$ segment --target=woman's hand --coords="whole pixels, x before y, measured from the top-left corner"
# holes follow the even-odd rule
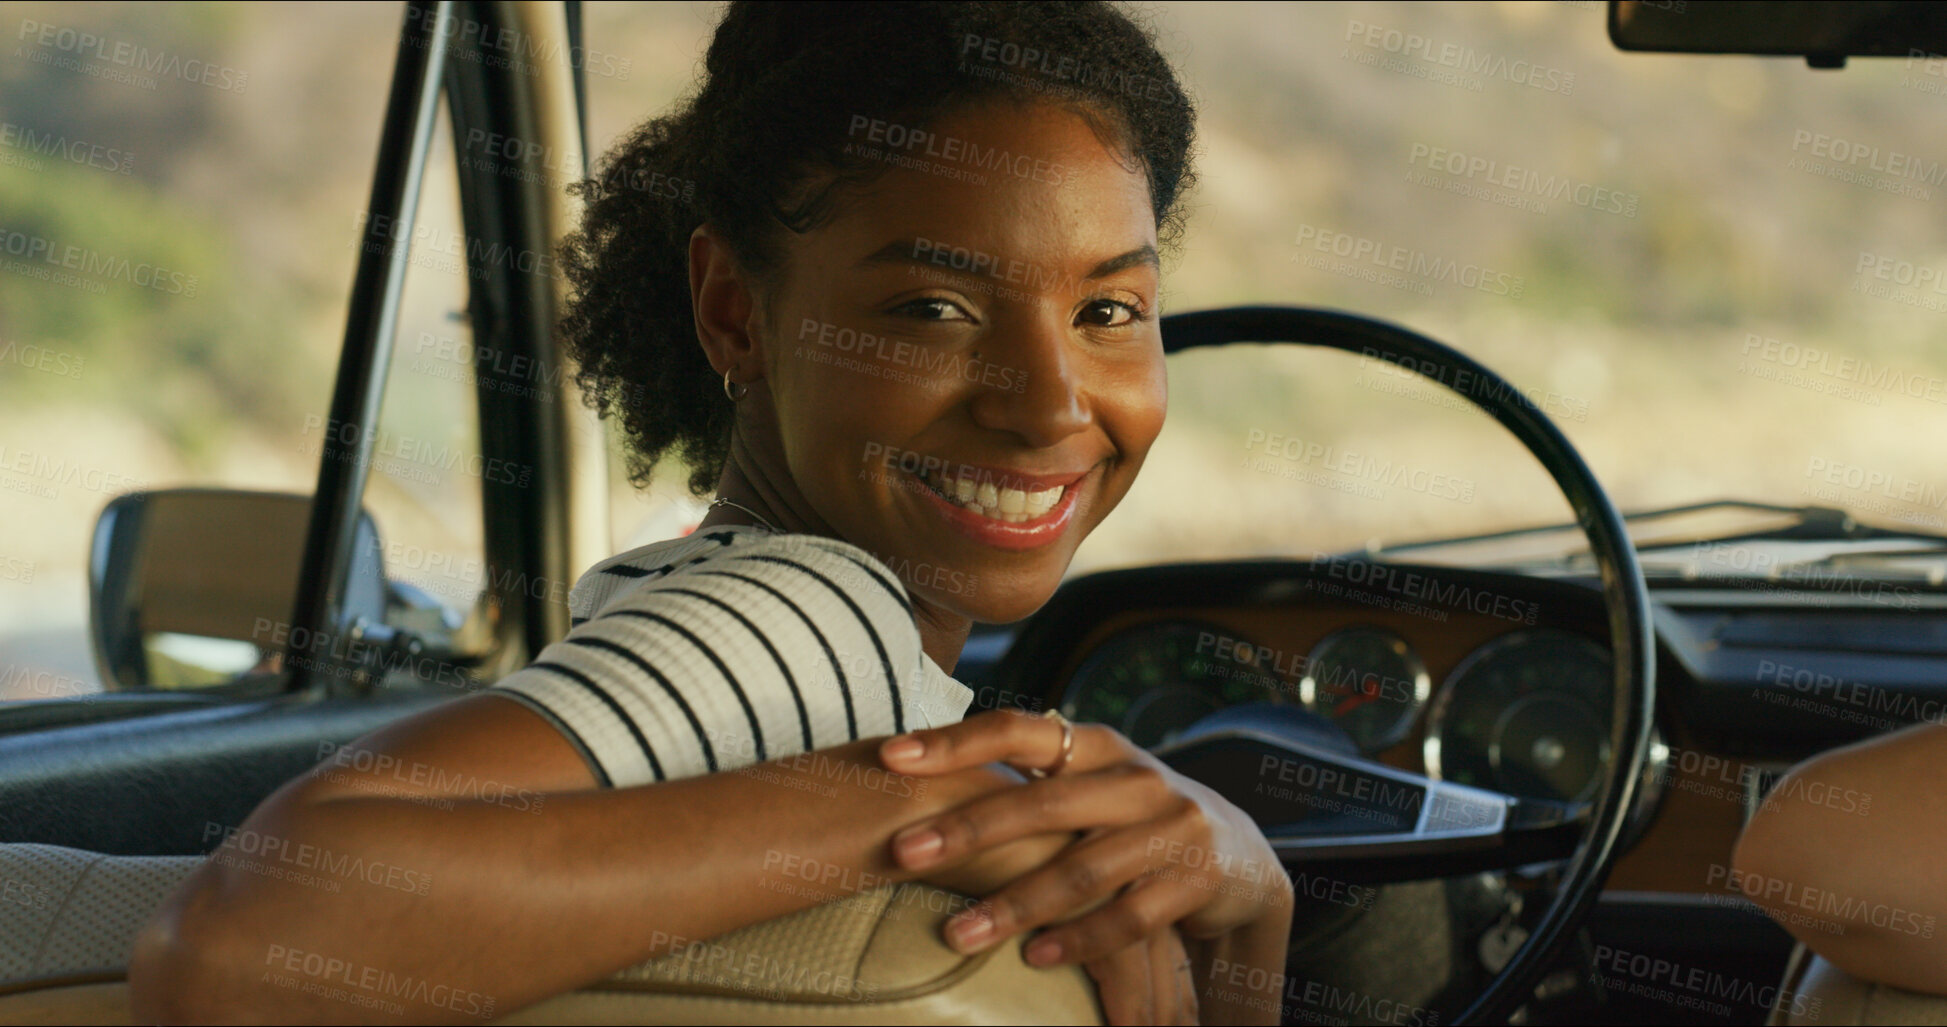
[[[1072,757],[1055,775],[978,798],[901,830],[893,839],[893,857],[905,869],[931,874],[1020,839],[1057,832],[1085,832],[1081,838],[948,923],[947,941],[962,952],[978,951],[1102,903],[1103,907],[1044,931],[1027,946],[1025,957],[1034,965],[1098,963],[1176,925],[1190,938],[1213,940],[1268,917],[1289,918],[1292,902],[1291,885],[1274,853],[1251,819],[1212,790],[1177,773],[1108,727],[1075,724]],[[1061,757],[1063,729],[1057,720],[995,710],[943,728],[914,732],[887,740],[879,752],[888,769],[917,776],[938,775],[998,761],[1026,771],[1053,767]]]
[[[1193,1025],[1198,1023],[1198,1004],[1193,967],[1180,935],[1172,926],[1106,957],[1083,965],[1095,982],[1108,1022],[1112,1025],[1139,1024]]]

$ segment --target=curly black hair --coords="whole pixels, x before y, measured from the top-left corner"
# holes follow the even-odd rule
[[[992,98],[1056,102],[1076,111],[1141,166],[1148,180],[1161,245],[1169,251],[1181,236],[1180,199],[1190,186],[1195,110],[1149,31],[1116,6],[1094,2],[1026,3],[731,2],[706,54],[704,81],[670,113],[639,125],[599,162],[592,178],[572,187],[586,202],[581,227],[562,243],[561,266],[572,288],[561,331],[585,397],[603,417],[619,414],[630,445],[630,481],[646,486],[655,463],[671,452],[691,467],[690,490],[701,496],[713,491],[727,458],[734,411],[696,338],[688,280],[688,239],[705,222],[721,234],[741,268],[763,283],[780,262],[780,231],[806,232],[829,215],[837,187],[867,181],[890,165],[846,151],[862,118],[921,129],[950,109]]]

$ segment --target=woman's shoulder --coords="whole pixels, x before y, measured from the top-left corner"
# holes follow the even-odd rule
[[[892,603],[911,619],[911,602],[902,584],[883,563],[865,549],[839,539],[800,533],[777,533],[761,527],[736,525],[705,528],[683,537],[650,544],[605,559],[584,573],[568,597],[573,626],[599,616],[636,592],[661,590],[678,581],[701,575],[731,578],[790,598],[794,595],[829,596],[881,609]]]
[[[546,647],[532,664],[496,685],[548,718],[582,749],[601,781],[620,786],[706,773],[855,740],[958,720],[973,699],[972,692],[943,673],[926,655],[905,588],[880,560],[858,547],[832,538],[742,528],[710,529],[617,555],[590,569],[572,594],[577,623],[563,639]]]

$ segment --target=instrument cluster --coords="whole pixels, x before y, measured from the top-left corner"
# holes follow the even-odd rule
[[[1352,748],[1369,757],[1418,739],[1423,768],[1432,777],[1527,797],[1574,801],[1591,796],[1610,757],[1612,666],[1608,650],[1579,634],[1548,627],[1520,629],[1491,638],[1465,655],[1435,688],[1427,660],[1411,640],[1392,628],[1358,622],[1332,630],[1304,651],[1285,651],[1218,624],[1189,619],[1163,619],[1128,627],[1106,638],[1086,655],[1063,693],[1059,708],[1072,719],[1107,723],[1147,749],[1164,746],[1211,713],[1250,702],[1291,706],[1330,726]]]

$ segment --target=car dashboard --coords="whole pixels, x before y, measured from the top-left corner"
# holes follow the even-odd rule
[[[1322,743],[1413,773],[1530,798],[1570,802],[1592,797],[1609,763],[1614,692],[1607,614],[1597,580],[1322,556],[1315,559],[1210,562],[1107,571],[1070,580],[1035,617],[971,644],[959,675],[977,688],[977,708],[1059,709],[1072,719],[1107,723],[1146,748],[1165,747],[1192,724],[1220,710],[1255,702],[1299,710]],[[1658,704],[1651,749],[1610,893],[1730,898],[1727,869],[1736,837],[1767,788],[1792,764],[1818,751],[1912,722],[1947,716],[1947,604],[1929,592],[1896,604],[1840,595],[1670,581],[1650,587],[1657,638]]]

